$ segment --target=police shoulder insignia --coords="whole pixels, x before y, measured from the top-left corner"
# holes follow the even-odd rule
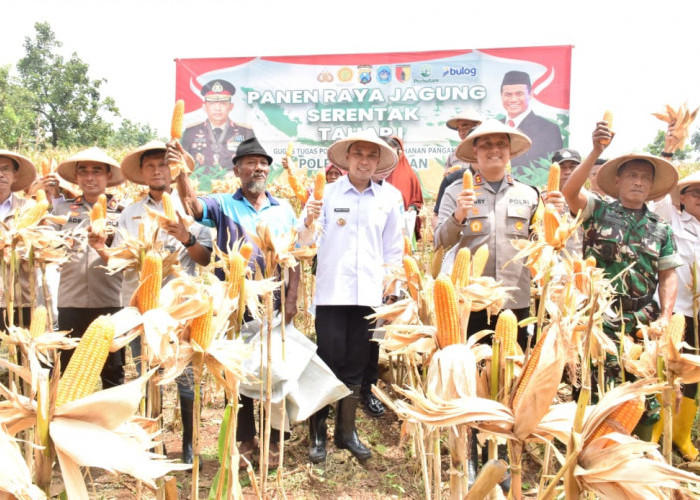
[[[470,228],[472,232],[477,232],[481,231],[483,226],[481,222],[479,221],[472,221],[470,224]]]

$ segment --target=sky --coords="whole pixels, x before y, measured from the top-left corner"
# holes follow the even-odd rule
[[[641,150],[664,124],[650,114],[664,110],[664,104],[700,106],[700,40],[697,23],[700,6],[696,0],[680,0],[623,2],[611,0],[474,1],[433,0],[429,2],[400,2],[392,0],[297,0],[217,1],[147,0],[134,1],[34,0],[23,2],[0,0],[3,22],[0,31],[0,65],[14,65],[24,54],[24,38],[34,36],[34,22],[48,22],[62,45],[62,53],[68,58],[73,51],[90,66],[90,77],[107,79],[102,93],[115,99],[123,117],[152,125],[163,136],[168,134],[175,92],[175,58],[224,57],[475,49],[561,45],[574,45],[572,59],[570,147],[589,153],[592,129],[607,108],[613,111],[616,136],[606,154],[610,157]]]

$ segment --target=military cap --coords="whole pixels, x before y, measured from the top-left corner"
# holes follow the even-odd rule
[[[217,79],[218,80],[213,80],[204,85],[201,90],[201,94],[204,98],[205,101],[219,102],[222,101],[230,101],[236,90],[234,85],[225,80]]]

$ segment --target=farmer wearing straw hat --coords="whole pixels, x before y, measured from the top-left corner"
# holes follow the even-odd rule
[[[59,164],[57,171],[62,178],[79,186],[82,194],[76,198],[64,200],[55,206],[54,215],[68,215],[68,221],[62,228],[70,245],[69,260],[61,266],[57,301],[59,330],[70,330],[73,337],[81,337],[91,322],[100,315],[117,313],[121,308],[122,275],[110,275],[103,266],[106,259],[105,247],[111,244],[121,209],[116,199],[108,195],[106,220],[108,229],[103,236],[91,231],[90,210],[101,194],[105,194],[106,188],[121,184],[124,180],[118,162],[109,156],[101,149],[94,147],[79,152]],[[125,348],[110,354],[101,374],[103,388],[113,387],[124,383]],[[61,350],[61,367],[64,371],[73,354],[73,350]]]
[[[401,231],[402,223],[396,199],[389,196],[386,189],[372,180],[373,176],[387,172],[395,166],[398,159],[393,149],[372,130],[357,133],[336,142],[328,149],[329,161],[348,173],[326,188],[322,201],[310,200],[305,209],[304,227],[298,236],[302,243],[311,244],[318,237],[318,259],[316,291],[314,301],[316,308],[315,323],[319,355],[352,393],[338,402],[334,440],[338,448],[347,449],[361,462],[371,458],[371,451],[358,438],[355,422],[356,410],[359,400],[364,371],[370,354],[371,325],[366,318],[382,301],[385,265],[400,265],[403,249]],[[330,408],[326,406],[311,417],[309,423],[310,431],[309,460],[315,463],[326,460],[326,421]]]
[[[6,150],[0,150],[0,222],[8,226],[12,226],[16,212],[27,203],[27,198],[18,197],[13,194],[29,188],[36,176],[36,169],[33,163],[27,158],[14,152]],[[28,326],[30,319],[30,280],[32,274],[28,267],[28,263],[23,262],[20,270],[21,298],[21,304],[15,299],[13,324],[19,324],[18,315],[21,311],[22,324]],[[0,331],[4,331],[6,327],[6,291],[7,284],[3,283],[2,290],[0,290]]]
[[[146,207],[158,212],[163,212],[163,193],[168,192],[179,220],[164,223],[163,231],[159,231],[159,238],[169,252],[177,254],[177,259],[184,271],[191,275],[196,275],[196,264],[204,266],[210,262],[212,250],[212,237],[209,228],[195,222],[189,228],[183,223],[182,216],[185,212],[176,190],[172,189],[171,171],[165,159],[166,144],[160,141],[151,141],[126,155],[120,164],[124,177],[133,183],[148,186],[149,190],[146,197],[124,209],[119,218],[119,228],[135,237],[138,233],[140,223],[148,217]],[[193,460],[192,438],[193,432],[193,408],[194,398],[192,369],[190,365],[176,380],[179,395],[183,427],[182,434],[182,462],[191,464]],[[128,305],[139,283],[139,276],[137,271],[130,269],[125,271],[122,288],[122,303]],[[136,361],[137,372],[141,373],[141,338],[136,338],[131,343],[132,354]],[[115,236],[114,245],[119,244],[122,238],[118,232]],[[163,286],[174,276],[163,276]],[[187,154],[185,159],[191,166],[195,163]]]
[[[672,315],[677,292],[677,277],[675,269],[683,264],[673,242],[671,227],[647,208],[646,202],[665,196],[675,187],[678,177],[676,169],[665,159],[649,155],[631,154],[612,159],[601,166],[597,174],[597,182],[603,192],[614,199],[611,203],[581,189],[593,166],[614,136],[606,121],[598,122],[593,133],[593,150],[571,175],[563,191],[572,214],[581,211],[584,233],[583,252],[585,257],[592,256],[596,259],[596,265],[604,270],[618,294],[616,309],[621,310],[622,317],[604,316],[603,330],[614,339],[622,331],[633,336],[639,325],[648,325],[655,321],[667,322]],[[658,405],[655,400],[648,400],[648,410],[635,430],[638,435],[647,439],[651,438],[651,426],[658,418]],[[605,365],[606,379],[620,380],[619,365],[615,357],[608,355]],[[658,285],[658,304],[653,298]]]

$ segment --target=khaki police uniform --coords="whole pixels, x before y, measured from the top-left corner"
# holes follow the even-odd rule
[[[90,224],[90,211],[92,207],[82,196],[77,198],[63,201],[56,205],[54,214],[67,216],[69,221],[62,227],[70,247],[69,260],[61,266],[58,297],[57,296],[59,330],[73,330],[72,336],[81,337],[91,322],[100,315],[117,313],[121,308],[121,298],[122,274],[109,275],[104,267],[105,263],[96,251],[87,244],[87,229]],[[119,351],[110,354],[101,375],[104,388],[116,386],[124,382],[124,348]],[[108,195],[107,212],[106,217],[108,226],[116,230],[121,209],[114,198]],[[61,354],[61,365],[64,370],[73,352],[65,349]]]
[[[185,129],[182,140],[182,145],[189,154],[193,156],[197,165],[210,167],[215,166],[220,166],[227,169],[232,167],[232,160],[241,142],[255,136],[253,129],[241,124],[229,120],[224,126],[220,128],[221,132],[217,133],[209,120]]]

